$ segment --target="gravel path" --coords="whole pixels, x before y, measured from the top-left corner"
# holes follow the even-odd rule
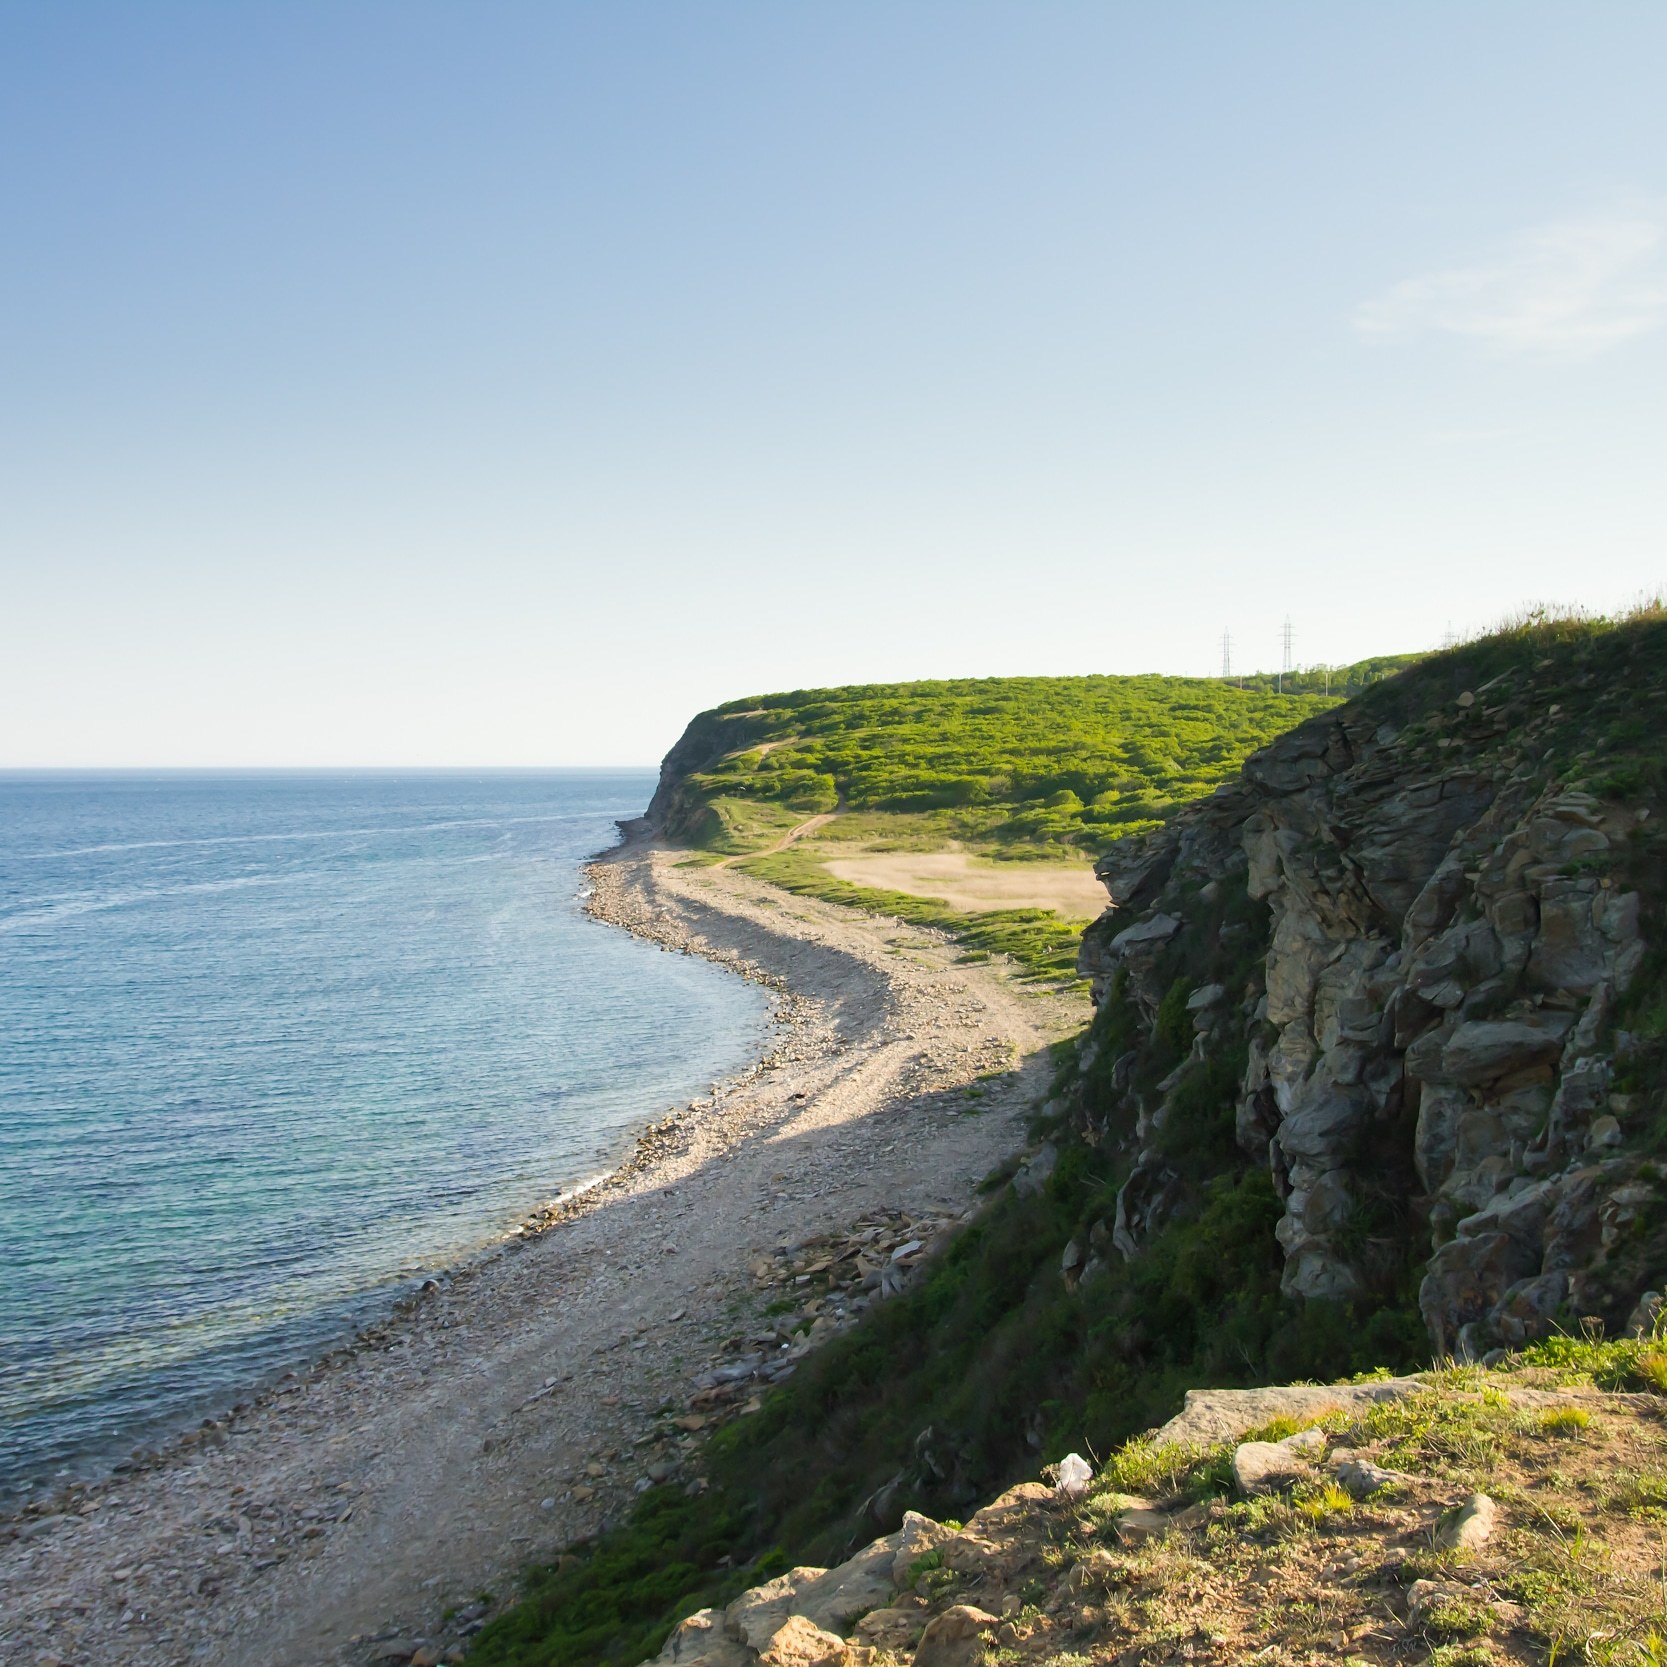
[[[553,1209],[530,1231],[445,1278],[347,1347],[131,1473],[67,1493],[0,1527],[0,1667],[134,1667],[193,1662],[219,1667],[308,1667],[447,1654],[480,1612],[477,1593],[512,1594],[515,1570],[616,1518],[647,1476],[656,1408],[686,1402],[730,1335],[755,1320],[760,1299],[749,1273],[761,1256],[882,1209],[941,1219],[968,1208],[976,1182],[1023,1141],[1023,1115],[1046,1084],[1045,1044],[1087,1017],[1082,999],[1023,992],[988,965],[965,965],[941,936],[784,893],[733,870],[687,865],[680,855],[636,843],[593,868],[592,912],[677,951],[705,954],[778,990],[773,1052],[715,1094],[656,1123],[620,1172],[580,1200]],[[959,1090],[995,1070],[977,1101]]]

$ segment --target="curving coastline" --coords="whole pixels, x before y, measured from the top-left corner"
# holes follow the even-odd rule
[[[776,990],[775,1046],[713,1095],[656,1120],[612,1175],[532,1216],[514,1241],[441,1278],[380,1326],[138,1471],[40,1503],[0,1532],[0,1655],[77,1662],[354,1663],[447,1652],[479,1621],[478,1591],[508,1593],[515,1568],[591,1531],[624,1506],[654,1469],[674,1476],[686,1446],[654,1421],[654,1408],[683,1399],[723,1358],[720,1340],[759,1304],[752,1268],[782,1246],[886,1212],[945,1221],[966,1207],[974,1183],[1019,1142],[1019,1118],[1040,1085],[1043,1043],[1081,1018],[1077,1001],[1020,992],[934,935],[785,894],[731,870],[694,866],[638,836],[590,867],[590,914],[677,952],[701,954]],[[999,1082],[981,1117],[962,1116],[945,1092],[1017,1057],[1030,1062]]]

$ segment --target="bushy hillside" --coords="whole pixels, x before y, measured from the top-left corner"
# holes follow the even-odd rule
[[[943,833],[1032,852],[1050,846],[1095,850],[1155,822],[1229,778],[1249,752],[1346,693],[1355,681],[1379,679],[1402,657],[1335,671],[1329,700],[1311,674],[1277,694],[1266,679],[1249,679],[1249,688],[1218,680],[1157,677],[1000,678],[809,690],[737,700],[697,716],[668,757],[650,815],[672,835],[725,850],[751,850],[767,833],[841,804],[853,810],[935,815]]]

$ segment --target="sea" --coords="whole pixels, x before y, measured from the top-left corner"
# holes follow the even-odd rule
[[[357,1329],[416,1281],[501,1239],[533,1207],[602,1175],[626,1154],[643,1124],[738,1069],[759,1050],[769,1017],[763,991],[708,963],[660,949],[583,915],[583,864],[646,806],[655,778],[641,771],[0,775],[0,1498],[101,1468],[217,1410]]]

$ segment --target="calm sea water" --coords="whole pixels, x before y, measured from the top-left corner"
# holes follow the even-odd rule
[[[584,857],[613,841],[613,818],[640,814],[654,783],[648,772],[0,777],[0,1494],[60,1467],[85,1467],[196,1416],[347,1331],[405,1280],[485,1243],[535,1203],[612,1165],[643,1121],[739,1066],[761,1038],[766,1002],[756,987],[588,920],[578,907]]]

